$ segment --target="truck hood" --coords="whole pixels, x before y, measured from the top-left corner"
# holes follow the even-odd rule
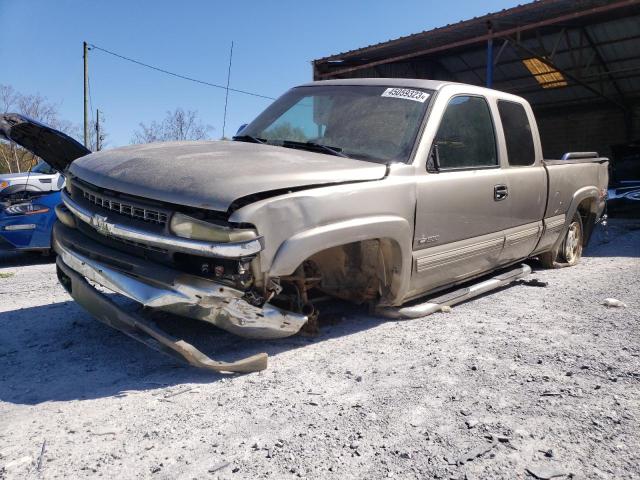
[[[62,173],[72,161],[87,154],[91,152],[74,139],[61,132],[20,114],[14,113],[0,114],[0,137],[12,141],[26,149],[49,164],[53,168]]]
[[[192,142],[172,142],[130,146],[93,153],[72,163],[69,170],[72,175],[99,187],[136,196],[182,205],[226,212],[236,199],[259,193],[340,183],[382,179],[386,173],[385,165],[318,153],[275,146],[234,141],[196,141]]]

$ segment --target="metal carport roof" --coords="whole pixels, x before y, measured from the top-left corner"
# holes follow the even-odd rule
[[[490,83],[492,87],[524,96],[538,109],[588,103],[596,101],[614,105],[624,111],[640,94],[640,0],[542,0],[427,31],[319,59],[313,62],[314,79],[366,77],[405,77],[443,79],[481,85]],[[488,49],[491,42],[493,74],[488,67]]]

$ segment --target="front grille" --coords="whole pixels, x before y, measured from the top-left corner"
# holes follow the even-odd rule
[[[92,204],[107,210],[112,211],[131,218],[158,225],[165,226],[168,220],[168,214],[159,210],[136,204],[130,202],[119,198],[114,198],[88,189],[82,185],[75,183],[74,190],[80,192],[83,198]]]
[[[113,248],[120,250],[122,246],[134,247],[131,249],[128,248],[123,251],[135,254],[146,255],[146,252],[152,252],[165,255],[168,254],[168,250],[163,248],[138,242],[102,234],[98,232],[92,227],[87,224],[81,222],[77,225],[80,231],[89,237],[97,241]]]

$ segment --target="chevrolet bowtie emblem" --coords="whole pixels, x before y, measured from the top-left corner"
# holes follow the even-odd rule
[[[91,223],[94,228],[100,233],[104,235],[109,235],[109,225],[107,221],[107,217],[102,215],[94,214]]]

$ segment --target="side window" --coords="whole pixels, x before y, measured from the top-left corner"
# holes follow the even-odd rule
[[[507,101],[498,101],[498,108],[504,132],[509,164],[513,166],[526,166],[533,165],[535,161],[535,153],[531,127],[524,108],[521,104]]]
[[[481,97],[469,96],[459,96],[451,99],[443,115],[434,143],[437,147],[438,167],[442,169],[489,167],[498,165],[495,135],[490,109],[485,99]]]

